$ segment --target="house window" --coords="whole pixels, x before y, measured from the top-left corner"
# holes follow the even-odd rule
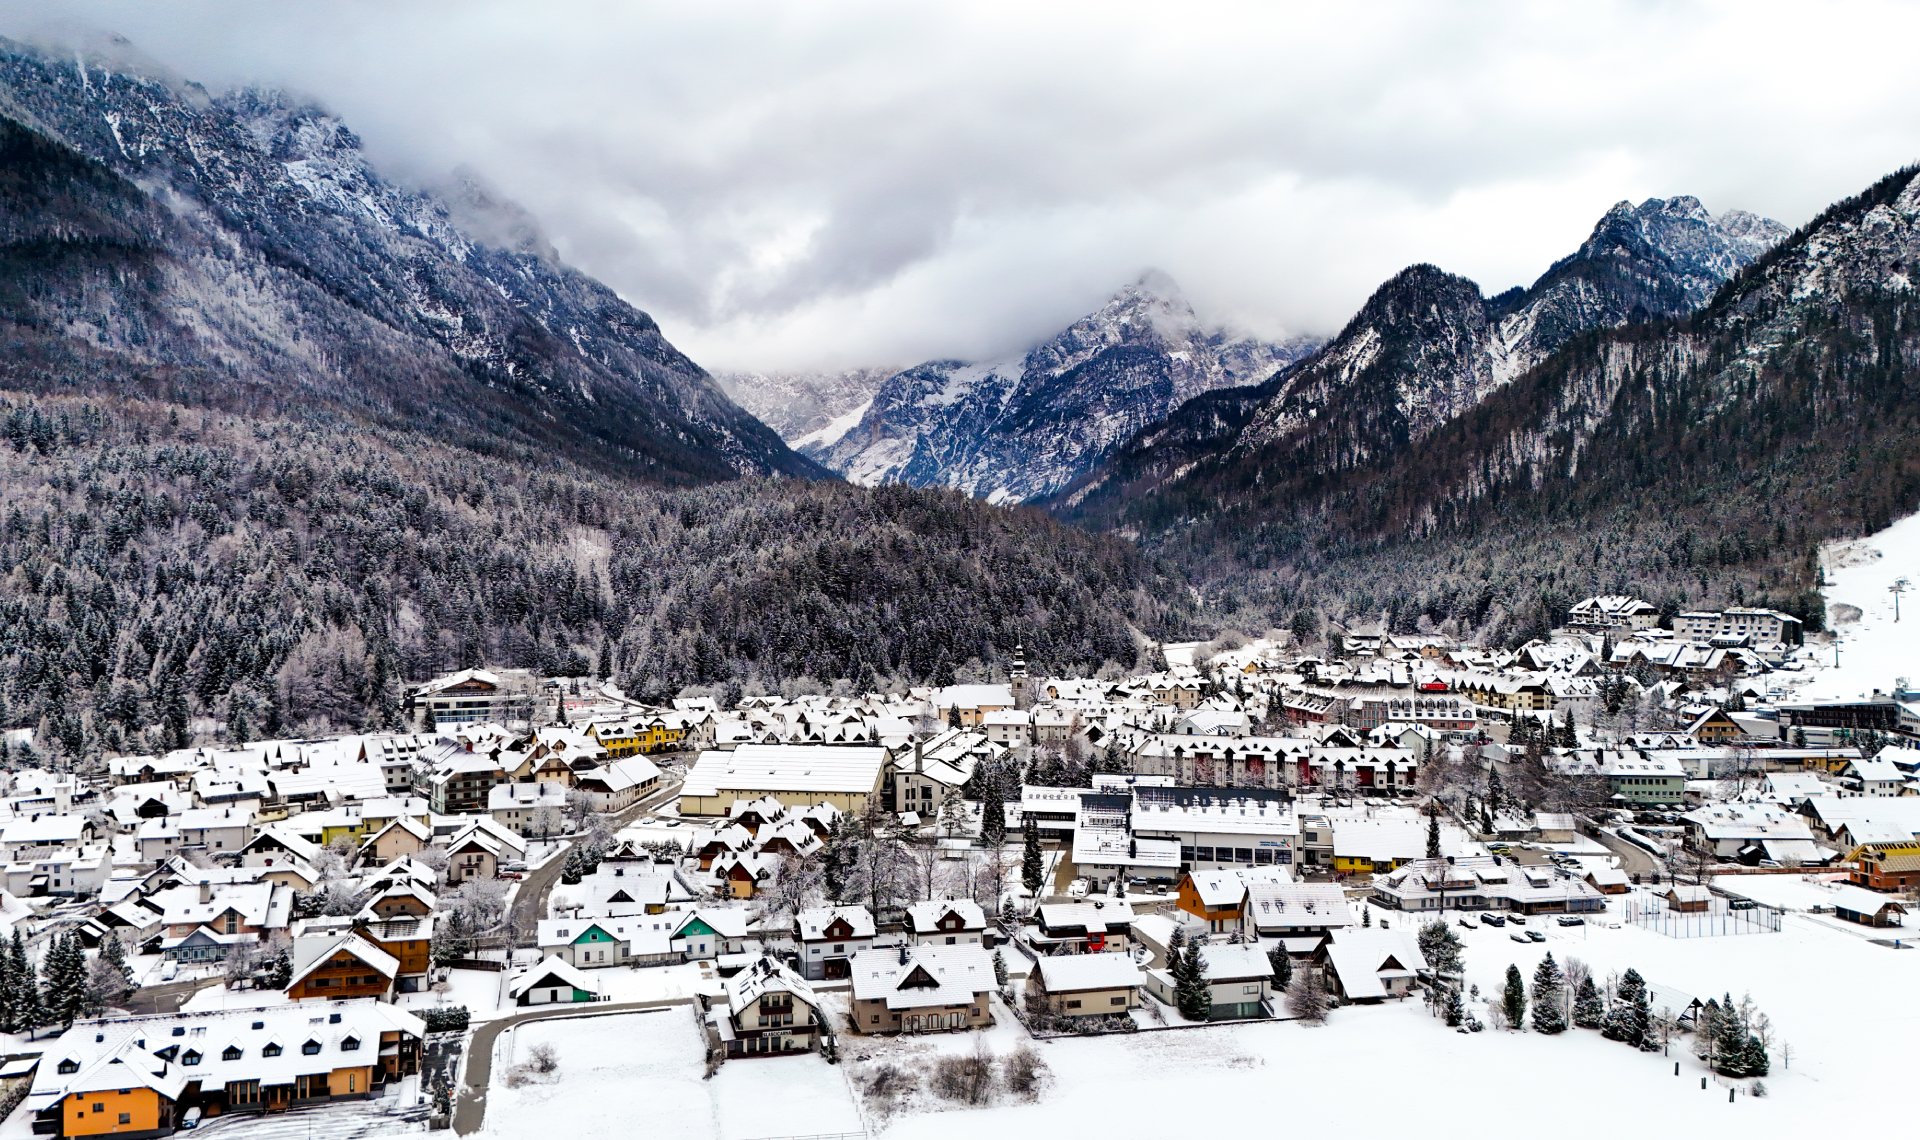
[[[202,1059],[202,1054],[195,1050],[189,1050],[181,1055],[181,1064],[185,1066],[195,1066],[199,1065]]]
[[[283,1052],[282,1047],[271,1043],[262,1049],[262,1053],[263,1057],[271,1058],[280,1056]]]
[[[236,1046],[229,1046],[222,1052],[222,1059],[229,1062],[241,1059],[243,1055],[243,1050]]]
[[[80,1066],[77,1061],[70,1059],[65,1059],[60,1062],[57,1067],[58,1074],[67,1075],[77,1072]]]
[[[1114,996],[1110,998],[1110,1005],[1119,1006],[1124,1006],[1126,1002],[1126,996]]]
[[[1070,999],[1065,1003],[1066,1008],[1073,1009],[1081,1008],[1082,1004],[1081,999]]]
[[[131,1123],[131,1113],[122,1112],[118,1114],[118,1124],[123,1126]]]
[[[310,1039],[303,1044],[302,1049],[303,1055],[317,1055],[321,1050],[321,1044],[316,1040]]]
[[[102,1113],[106,1110],[103,1102],[95,1102],[92,1106],[92,1111],[96,1113]]]
[[[349,1036],[341,1042],[340,1047],[342,1051],[356,1051],[360,1046],[359,1040],[355,1037]]]

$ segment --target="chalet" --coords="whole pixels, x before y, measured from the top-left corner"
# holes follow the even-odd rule
[[[1269,1016],[1267,1003],[1271,995],[1272,966],[1262,948],[1249,944],[1208,944],[1201,947],[1202,974],[1207,984],[1212,1001],[1209,1020],[1230,1020]],[[1172,973],[1163,967],[1145,970],[1145,985],[1163,1004],[1176,1005]]]
[[[487,811],[489,816],[502,827],[524,836],[535,836],[544,839],[567,829],[565,811],[568,800],[568,785],[544,780],[540,782],[519,782],[496,785],[488,790]]]
[[[415,993],[427,987],[431,964],[431,942],[433,923],[430,917],[405,915],[388,918],[374,918],[364,912],[355,918],[354,929],[367,942],[394,958],[397,963],[393,988],[399,993]]]
[[[449,883],[454,884],[475,879],[497,878],[503,864],[525,860],[526,845],[519,835],[488,817],[481,816],[475,819],[449,839],[447,849],[448,861],[446,875]]]
[[[1327,939],[1353,927],[1356,921],[1344,890],[1334,883],[1252,882],[1248,885],[1241,926],[1242,932],[1276,940],[1293,956],[1306,956],[1318,949]]]
[[[803,979],[771,957],[762,957],[724,982],[725,1004],[708,1010],[708,1023],[728,1058],[816,1051],[828,1028],[815,994]]]
[[[730,806],[727,813],[730,823],[739,827],[757,841],[761,828],[784,818],[787,814],[785,806],[775,797],[763,796],[752,800],[739,800]]]
[[[286,993],[291,1001],[367,998],[391,1000],[400,964],[397,958],[354,933],[340,935],[305,936],[294,939],[291,950],[292,974]]]
[[[772,878],[776,866],[773,858],[757,853],[728,854],[715,861],[713,871],[716,882],[728,898],[747,899],[754,897],[760,888]]]
[[[1126,953],[1130,944],[1130,930],[1134,916],[1132,908],[1125,900],[1095,899],[1076,903],[1045,902],[1037,907],[1035,924],[1029,938],[1034,949],[1043,954],[1066,954],[1112,952]]]
[[[1139,1005],[1139,992],[1143,982],[1143,972],[1130,956],[1099,954],[1044,957],[1037,959],[1026,984],[1037,987],[1046,995],[1048,1007],[1057,1017],[1102,1017],[1120,1015]]]
[[[906,929],[912,940],[920,945],[982,945],[988,923],[981,906],[971,899],[951,900],[918,901],[907,908]]]
[[[518,1006],[583,1003],[605,1000],[598,983],[560,957],[549,956],[521,973],[509,984],[508,992]]]
[[[633,805],[657,786],[662,773],[654,763],[643,756],[630,756],[582,771],[577,776],[574,787],[587,796],[594,810],[602,812],[617,812]]]
[[[799,951],[800,968],[808,980],[838,979],[850,976],[850,966],[854,955],[871,948],[875,943],[876,927],[872,913],[863,905],[815,907],[797,913],[794,920],[794,935]]]
[[[867,950],[855,956],[851,964],[852,987],[851,1026],[866,1034],[907,1033],[981,1028],[993,1023],[988,1000],[996,985],[991,956],[979,946],[947,946]]]
[[[429,845],[432,834],[426,825],[409,816],[398,816],[365,840],[361,847],[362,859],[375,864],[385,864],[399,858],[417,855]]]
[[[715,862],[722,857],[750,852],[754,846],[754,837],[745,827],[731,823],[714,830],[697,833],[692,842],[691,855],[696,859],[699,870],[711,871]]]
[[[1003,754],[1006,749],[995,744],[983,733],[949,728],[924,741],[916,739],[909,751],[892,762],[895,812],[915,811],[925,816],[931,815],[949,794],[956,794],[969,781],[980,762]]]
[[[386,1003],[358,1000],[172,1015],[78,1021],[46,1047],[25,1102],[36,1133],[64,1136],[157,1136],[170,1134],[188,1109],[199,1109],[207,1115],[281,1111],[345,1099],[367,1099],[392,1082],[419,1073],[424,1025],[416,1015]]]
[[[1325,947],[1328,987],[1335,995],[1347,1002],[1367,1002],[1406,997],[1411,991],[1418,974],[1429,967],[1411,930],[1349,929],[1335,934]]]
[[[1700,713],[1685,729],[1685,733],[1700,743],[1706,745],[1724,744],[1744,738],[1746,734],[1739,724],[1725,711],[1717,708],[1710,708]]]

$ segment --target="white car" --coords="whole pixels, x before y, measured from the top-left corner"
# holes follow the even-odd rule
[[[179,974],[179,965],[177,961],[170,959],[162,964],[159,973],[160,980],[169,982],[173,981]]]

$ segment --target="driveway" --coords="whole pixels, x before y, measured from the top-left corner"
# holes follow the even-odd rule
[[[508,1027],[540,1020],[592,1017],[661,1009],[692,1004],[692,998],[674,998],[628,1003],[584,1004],[537,1010],[484,1023],[475,1029],[466,1051],[467,1059],[463,1081],[457,1092],[452,1118],[452,1129],[459,1135],[471,1135],[483,1126],[490,1083],[495,1044],[500,1033]]]

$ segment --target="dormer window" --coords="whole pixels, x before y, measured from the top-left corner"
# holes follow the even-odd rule
[[[69,1058],[61,1060],[57,1066],[57,1072],[62,1075],[69,1075],[77,1072],[81,1065],[74,1059]]]
[[[342,1051],[355,1051],[361,1046],[358,1037],[350,1036],[342,1040],[340,1047]]]
[[[242,1058],[243,1054],[243,1050],[237,1046],[231,1045],[222,1051],[222,1060],[228,1062],[236,1061]]]
[[[310,1039],[302,1044],[302,1055],[317,1055],[321,1050],[321,1043],[315,1039]]]
[[[184,1066],[195,1066],[199,1065],[202,1059],[202,1054],[196,1050],[188,1050],[180,1057],[180,1063]]]
[[[262,1056],[268,1058],[273,1058],[281,1056],[283,1051],[282,1047],[275,1043],[270,1043],[262,1049]]]

